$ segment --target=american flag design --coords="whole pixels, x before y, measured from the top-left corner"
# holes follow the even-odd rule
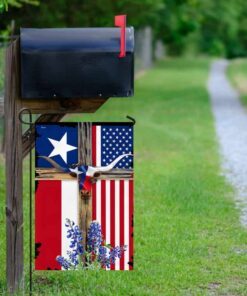
[[[36,246],[35,265],[35,270],[62,270],[55,258],[59,255],[66,257],[69,244],[66,234],[65,219],[68,218],[80,226],[81,213],[80,204],[81,190],[87,190],[91,193],[92,219],[100,223],[104,241],[113,247],[126,245],[126,250],[121,257],[106,270],[133,270],[133,264],[134,249],[133,232],[134,195],[133,166],[133,125],[128,123],[91,123],[89,140],[91,165],[82,163],[80,157],[82,150],[80,138],[82,123],[48,123],[44,124],[37,124],[35,128],[36,134],[36,182],[35,205],[35,242]],[[91,182],[96,172],[99,176]]]
[[[92,196],[93,220],[97,220],[101,224],[103,236],[105,237],[106,242],[110,243],[114,247],[118,245],[126,245],[127,249],[121,259],[117,259],[115,265],[111,266],[112,270],[133,270],[133,180],[101,180],[93,185]],[[98,166],[107,165],[124,153],[133,153],[133,127],[124,125],[100,125],[94,124],[92,128],[92,160],[94,166]],[[133,169],[133,157],[127,156],[116,165],[116,168],[127,169]]]

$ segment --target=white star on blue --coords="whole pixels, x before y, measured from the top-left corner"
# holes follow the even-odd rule
[[[101,133],[101,155],[102,153],[101,166],[105,166],[109,164],[116,159],[120,155],[129,153],[133,154],[133,126],[123,125],[110,126],[102,126]],[[116,168],[127,169],[133,169],[133,156],[127,156],[117,163]]]

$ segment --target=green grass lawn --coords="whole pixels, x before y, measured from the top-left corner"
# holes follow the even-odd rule
[[[126,114],[134,117],[137,122],[135,129],[135,263],[133,272],[108,272],[104,271],[76,272],[34,272],[34,295],[159,295],[247,295],[246,279],[247,245],[246,231],[239,225],[239,214],[233,202],[233,192],[220,174],[218,150],[209,100],[205,88],[210,60],[202,59],[187,60],[183,59],[168,60],[159,63],[136,82],[135,98],[111,99],[96,113],[91,115],[80,115],[67,117],[67,121],[124,121]],[[3,167],[0,174],[1,189],[1,253],[0,290],[5,291],[5,272],[4,267],[5,245],[2,240],[5,235],[4,220],[4,212]],[[28,259],[28,211],[25,210],[25,258]],[[28,209],[28,194],[25,190],[24,207]],[[25,187],[27,191],[28,174],[24,174]],[[28,270],[26,265],[25,273],[27,276]]]
[[[247,106],[247,59],[241,58],[243,59],[237,59],[232,62],[228,68],[228,75],[234,86],[239,92],[241,96],[242,101],[245,106]]]

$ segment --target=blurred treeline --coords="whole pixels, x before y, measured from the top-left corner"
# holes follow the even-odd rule
[[[20,8],[9,6],[8,11],[0,14],[0,30],[4,31],[9,27],[11,20],[15,19],[16,28],[23,27],[70,27],[103,26],[113,26],[113,17],[117,14],[128,14],[128,24],[133,25],[136,29],[146,26],[152,26],[155,39],[162,39],[169,55],[180,55],[188,53],[193,53],[224,56],[230,58],[241,56],[247,56],[247,0],[86,0],[41,0],[38,6],[29,5],[25,4]]]

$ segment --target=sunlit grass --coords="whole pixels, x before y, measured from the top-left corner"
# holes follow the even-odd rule
[[[247,106],[247,59],[241,58],[243,59],[237,59],[232,61],[229,66],[228,71],[229,78],[230,78],[232,82],[234,87],[237,89],[241,96],[242,101],[245,106]]]

